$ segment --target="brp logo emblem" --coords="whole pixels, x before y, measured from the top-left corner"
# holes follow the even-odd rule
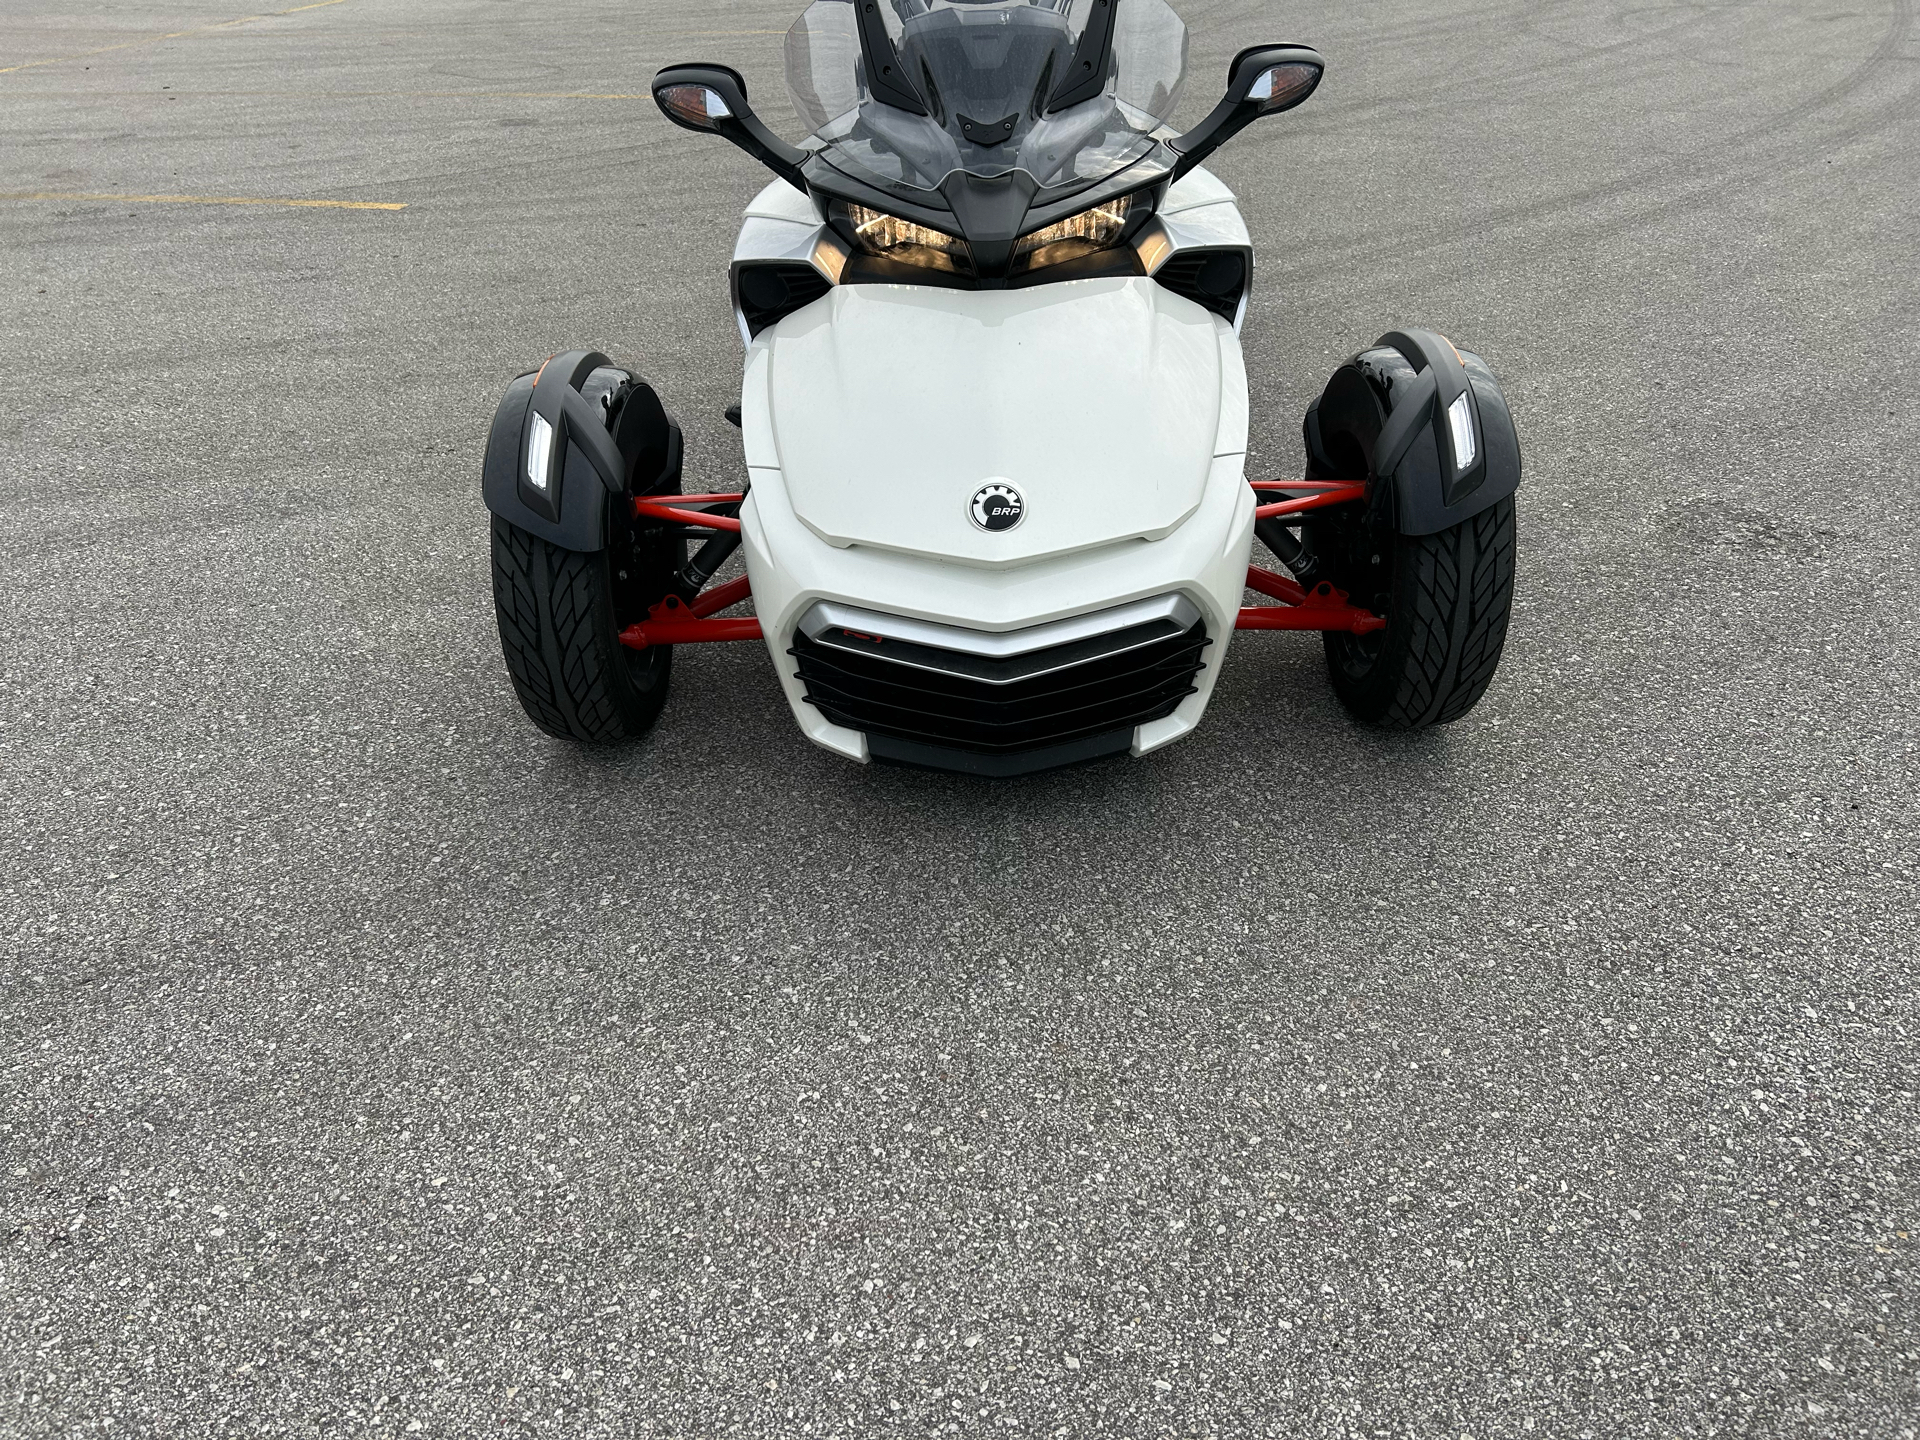
[[[1012,529],[1020,523],[1025,513],[1024,499],[1015,488],[1006,483],[993,483],[982,487],[972,498],[969,508],[970,518],[977,527],[990,532],[1001,532]]]

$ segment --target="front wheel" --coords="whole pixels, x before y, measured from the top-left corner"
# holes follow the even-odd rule
[[[1514,585],[1516,545],[1514,500],[1509,496],[1466,520],[1432,535],[1379,535],[1373,544],[1391,551],[1391,573],[1384,595],[1387,627],[1362,636],[1328,631],[1324,638],[1331,683],[1338,698],[1358,720],[1391,728],[1416,729],[1460,719],[1478,702],[1497,670],[1507,632]]]
[[[668,546],[609,517],[609,548],[585,553],[559,548],[494,515],[492,519],[492,569],[497,618],[503,653],[520,704],[536,726],[555,738],[609,744],[635,740],[652,726],[666,700],[671,673],[672,647],[654,646],[637,651],[619,642],[621,629],[645,617],[647,604],[666,593],[672,572]]]

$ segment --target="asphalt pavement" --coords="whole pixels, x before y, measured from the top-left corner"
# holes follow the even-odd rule
[[[1161,754],[1002,784],[847,763],[806,743],[753,645],[682,649],[661,725],[632,749],[588,752],[544,738],[518,712],[495,639],[478,473],[486,421],[506,380],[560,348],[596,346],[654,377],[688,434],[690,488],[738,485],[738,348],[723,281],[739,212],[764,176],[725,143],[671,129],[644,94],[661,63],[722,60],[791,136],[778,65],[789,4],[338,0],[255,17],[211,0],[30,0],[0,18],[0,1275],[0,1435],[595,1436],[1846,1437],[1912,1440],[1920,1428],[1920,626],[1920,36],[1911,2],[1189,4],[1189,120],[1211,106],[1234,51],[1264,40],[1317,43],[1332,67],[1319,95],[1219,154],[1261,249],[1247,344],[1256,472],[1298,473],[1300,415],[1334,365],[1390,327],[1427,324],[1488,357],[1511,394],[1525,452],[1518,612],[1499,678],[1462,723],[1413,737],[1356,728],[1333,701],[1312,636],[1242,635],[1202,729]],[[401,209],[212,202],[344,200]]]

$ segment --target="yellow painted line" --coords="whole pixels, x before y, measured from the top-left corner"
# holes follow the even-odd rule
[[[653,98],[650,93],[590,92],[277,92],[289,98],[302,98],[309,93],[321,98],[475,98],[609,100],[621,101],[649,100]]]
[[[169,40],[217,30],[344,3],[347,0],[314,0],[314,2],[279,11],[247,16],[203,26],[153,36],[65,56],[37,60],[0,68],[1,75],[53,64],[69,62],[103,54],[160,43]]]
[[[142,195],[80,192],[0,192],[0,200],[27,201],[67,201],[201,204],[395,211],[407,209],[407,203],[356,201],[347,200],[155,194]],[[322,3],[338,3],[338,0],[322,0]]]
[[[168,88],[164,90],[98,90],[94,89],[38,90],[18,92],[36,98],[100,98],[104,97],[267,98],[287,99],[410,98],[603,100],[620,101],[652,100],[651,93],[545,92],[300,91],[276,90],[201,90]]]

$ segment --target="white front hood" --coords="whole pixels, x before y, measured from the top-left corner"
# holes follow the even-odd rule
[[[1245,450],[1246,392],[1236,336],[1209,312],[1145,278],[1109,278],[997,291],[960,291],[889,285],[845,285],[760,335],[750,355],[743,400],[749,465],[779,469],[797,518],[830,544],[872,546],[996,568],[1133,538],[1165,536],[1199,506],[1213,457]],[[989,483],[1011,484],[1025,500],[1024,518],[1012,529],[990,534],[971,523],[971,498]]]

